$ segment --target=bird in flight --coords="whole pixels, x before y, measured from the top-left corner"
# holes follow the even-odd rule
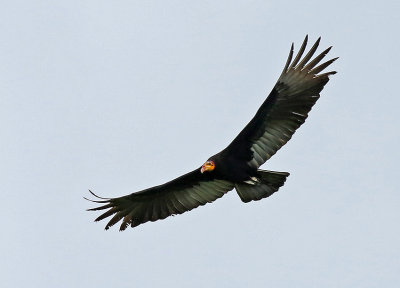
[[[294,45],[292,44],[286,64],[277,82],[270,93],[253,118],[232,142],[225,149],[211,157],[200,167],[167,183],[117,198],[101,198],[89,190],[96,200],[85,199],[102,205],[88,211],[107,210],[94,220],[97,222],[113,215],[105,227],[106,231],[121,220],[120,231],[125,230],[128,226],[135,227],[146,222],[164,219],[169,216],[183,213],[216,200],[234,188],[243,202],[256,201],[270,196],[283,186],[289,173],[258,169],[285,144],[289,141],[295,132],[305,121],[311,109],[319,98],[324,86],[329,80],[329,76],[337,72],[333,71],[321,73],[338,58],[334,58],[318,65],[331,49],[331,46],[312,59],[320,43],[320,37],[303,58],[309,36],[306,36],[298,53],[293,60]]]

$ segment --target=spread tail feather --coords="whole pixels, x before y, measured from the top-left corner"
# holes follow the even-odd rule
[[[236,184],[235,186],[236,190],[242,201],[246,203],[252,201],[256,201],[268,197],[277,191],[284,183],[289,175],[289,172],[280,172],[264,170],[258,170],[258,176],[257,181],[251,184],[245,183]]]

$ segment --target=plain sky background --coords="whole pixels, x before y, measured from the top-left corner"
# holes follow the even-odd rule
[[[400,254],[399,135],[399,96],[400,1],[161,1],[70,1],[16,1],[2,1],[0,16],[0,177],[1,202],[0,275],[2,287],[398,287],[400,280]],[[321,49],[333,45],[330,57],[341,56],[331,67],[339,73],[332,77],[306,122],[288,143],[262,168],[292,173],[284,187],[270,198],[247,204],[242,203],[234,191],[215,202],[182,215],[119,232],[117,227],[105,232],[105,222],[92,222],[100,214],[84,210],[95,206],[83,199],[90,189],[102,196],[116,197],[166,182],[201,165],[207,158],[225,147],[249,121],[274,85],[284,65],[292,42],[297,49],[307,33],[311,43],[322,35]]]

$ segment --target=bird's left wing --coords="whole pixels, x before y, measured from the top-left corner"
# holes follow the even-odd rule
[[[329,76],[335,74],[335,71],[320,73],[338,58],[334,58],[322,64],[318,65],[331,49],[330,47],[322,52],[313,59],[312,58],[318,47],[320,42],[320,37],[305,56],[303,57],[306,48],[308,37],[306,37],[296,57],[293,60],[293,43],[287,61],[282,73],[273,89],[254,117],[232,142],[227,148],[222,151],[222,156],[234,157],[239,160],[246,161],[252,168],[257,168],[263,164],[285,144],[289,141],[295,132],[305,121],[311,109],[320,96],[320,93],[329,80]]]
[[[106,230],[121,220],[120,232],[124,230],[129,226],[134,227],[149,221],[156,221],[172,215],[180,214],[211,202],[221,197],[227,192],[233,189],[234,184],[228,181],[223,180],[213,179],[209,175],[200,173],[200,168],[167,183],[125,196],[116,198],[103,198],[96,195],[90,191],[98,200],[87,200],[104,205],[87,210],[93,211],[109,209],[94,221],[99,221],[110,216],[114,215],[105,227]]]

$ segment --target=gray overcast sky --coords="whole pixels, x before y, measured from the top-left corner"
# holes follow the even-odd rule
[[[399,109],[399,1],[302,1],[63,1],[17,1],[3,2],[0,12],[0,188],[3,205],[0,211],[2,222],[0,275],[2,287],[268,287],[398,287],[400,280],[400,198],[398,181]],[[322,35],[322,48],[333,45],[330,55],[342,57],[331,68],[339,72],[331,79],[307,121],[289,143],[262,168],[292,173],[284,187],[270,198],[244,205],[234,191],[213,203],[184,214],[119,233],[117,227],[105,232],[103,223],[92,223],[98,213],[84,211],[93,205],[82,199],[90,189],[103,196],[116,197],[165,182],[199,166],[211,155],[224,148],[249,121],[274,85],[285,63],[291,42],[298,48],[307,32],[312,42]]]

